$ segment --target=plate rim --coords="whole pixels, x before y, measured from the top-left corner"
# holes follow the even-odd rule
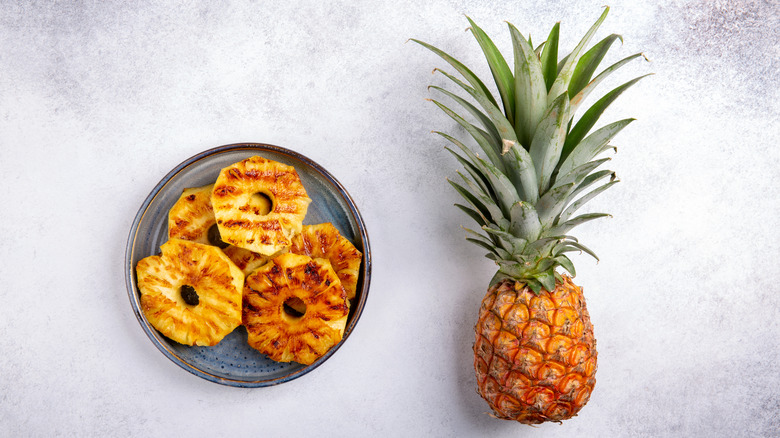
[[[273,386],[293,380],[309,373],[318,367],[334,354],[346,341],[354,329],[365,307],[370,287],[371,273],[371,253],[369,239],[364,220],[351,196],[341,183],[327,170],[316,162],[298,152],[276,145],[266,143],[244,142],[218,146],[202,151],[181,162],[165,175],[154,187],[143,201],[131,224],[125,251],[125,283],[132,310],[144,332],[159,351],[177,365],[190,373],[209,381],[223,385],[234,387],[252,388]],[[269,151],[289,156],[302,162],[314,169],[336,187],[340,195],[345,201],[356,223],[357,229],[363,244],[363,262],[361,268],[363,284],[351,318],[345,330],[342,340],[312,364],[273,379],[253,380],[242,380],[227,378],[210,373],[189,363],[168,348],[162,341],[161,336],[148,322],[141,311],[133,264],[134,247],[138,234],[138,226],[153,201],[160,192],[177,174],[190,165],[214,155],[241,150],[252,151]]]

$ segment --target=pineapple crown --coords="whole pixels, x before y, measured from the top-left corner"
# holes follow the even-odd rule
[[[560,275],[556,269],[559,265],[575,276],[575,267],[565,253],[574,251],[587,253],[598,260],[596,254],[568,233],[579,224],[610,215],[602,213],[573,214],[584,204],[618,182],[613,171],[596,169],[610,159],[596,157],[614,147],[608,143],[617,133],[634,120],[630,118],[617,121],[590,132],[603,112],[618,96],[644,76],[628,81],[602,96],[574,122],[574,116],[583,101],[611,73],[642,54],[636,53],[609,66],[594,77],[594,73],[610,47],[621,35],[611,34],[586,50],[587,45],[609,12],[608,6],[570,54],[558,59],[559,23],[554,25],[545,42],[534,48],[530,36],[526,39],[511,23],[507,22],[513,43],[514,73],[489,36],[468,17],[470,28],[486,58],[500,96],[502,108],[483,82],[466,66],[445,52],[427,43],[412,39],[447,61],[467,82],[439,69],[435,69],[466,92],[481,109],[467,99],[438,86],[429,87],[452,100],[474,120],[474,124],[439,101],[430,99],[469,133],[487,158],[482,158],[459,140],[442,132],[434,131],[456,146],[456,150],[446,147],[462,165],[468,175],[458,172],[463,182],[448,181],[468,204],[454,204],[481,226],[481,233],[467,228],[468,240],[488,250],[487,256],[500,266],[490,285],[508,278],[524,282],[537,293],[543,288],[553,290]]]

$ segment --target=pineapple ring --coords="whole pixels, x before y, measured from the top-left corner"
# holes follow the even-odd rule
[[[168,227],[168,236],[170,240],[176,238],[219,247],[242,271],[246,275],[250,274],[253,270],[267,263],[269,257],[225,243],[219,234],[211,202],[211,195],[213,191],[214,183],[206,186],[185,189],[180,197],[169,212]],[[270,211],[270,204],[266,200],[265,210]]]
[[[337,276],[326,259],[313,259],[304,255],[286,253],[276,257],[247,277],[243,291],[243,323],[247,329],[249,345],[277,362],[296,362],[308,365],[321,357],[342,339],[349,311],[349,302]],[[294,308],[303,304],[303,312],[299,315],[285,307]]]
[[[179,239],[171,239],[161,246],[162,255],[145,257],[138,262],[136,269],[142,311],[151,325],[166,337],[185,345],[214,346],[241,324],[242,291],[244,275],[219,248]]]
[[[216,181],[211,198],[213,208],[222,239],[227,243],[265,255],[272,255],[286,249],[290,244],[290,238],[301,231],[302,223],[311,201],[297,173],[293,167],[258,156],[254,156],[222,169]],[[264,201],[264,196],[271,200],[271,209],[268,213],[259,207]]]
[[[350,300],[355,298],[358,276],[358,272],[362,259],[362,254],[349,240],[342,236],[332,223],[325,223],[314,225],[304,225],[300,233],[293,238],[289,251],[292,253],[305,255],[315,258],[325,258],[329,260],[340,280]]]

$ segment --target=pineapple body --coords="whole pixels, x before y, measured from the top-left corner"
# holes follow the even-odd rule
[[[342,236],[333,224],[329,223],[303,226],[301,233],[293,237],[289,252],[309,256],[313,258],[325,258],[330,262],[350,300],[355,298],[359,270],[362,259],[362,254],[349,240]]]
[[[575,285],[565,274],[552,292],[543,289],[540,294],[536,294],[522,282],[506,280],[491,286],[482,302],[475,330],[474,361],[479,394],[487,401],[496,417],[518,421],[527,424],[536,424],[548,421],[561,421],[572,417],[586,404],[594,387],[597,362],[596,342],[581,288]]]
[[[254,156],[222,169],[216,181],[211,197],[211,201],[221,237],[224,242],[268,256],[275,254],[287,248],[293,235],[301,231],[302,223],[311,201],[297,173],[293,167],[257,156]],[[267,206],[270,200],[270,212]]]
[[[497,417],[532,424],[569,419],[585,405],[595,384],[596,352],[593,330],[580,288],[574,285],[562,270],[576,276],[574,264],[567,253],[586,253],[597,259],[595,253],[570,232],[577,226],[610,215],[596,212],[576,213],[583,206],[618,182],[614,172],[599,167],[611,160],[600,155],[617,149],[609,142],[635,119],[627,118],[595,128],[607,107],[623,92],[645,76],[637,77],[611,90],[577,116],[595,88],[620,67],[643,56],[638,52],[600,69],[600,64],[612,44],[623,37],[617,34],[608,35],[588,48],[610,8],[606,8],[570,53],[559,52],[560,23],[554,24],[545,43],[536,46],[512,24],[507,23],[512,42],[512,59],[504,56],[486,33],[469,18],[469,29],[484,53],[498,92],[498,99],[470,68],[440,49],[418,40],[414,40],[442,57],[463,79],[437,68],[462,94],[434,85],[429,88],[445,99],[431,101],[461,126],[484,155],[477,154],[461,140],[442,132],[435,131],[455,146],[446,148],[464,168],[457,181],[448,181],[466,202],[455,205],[478,225],[473,229],[465,228],[467,239],[489,253],[485,255],[499,267],[483,300],[476,329],[474,362],[479,391]]]
[[[286,253],[273,258],[270,262],[254,271],[246,280],[243,291],[243,321],[248,333],[248,344],[275,361],[282,362],[294,361],[308,366],[342,340],[349,311],[349,302],[337,276],[326,259],[313,259],[304,255]],[[293,313],[288,309],[298,309]]]
[[[171,239],[161,246],[161,255],[147,257],[139,261],[136,268],[141,308],[150,324],[168,338],[185,345],[213,346],[241,324],[242,288],[245,276],[219,248],[179,239]]]

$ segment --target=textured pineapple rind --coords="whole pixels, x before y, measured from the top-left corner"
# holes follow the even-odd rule
[[[241,309],[244,274],[219,248],[179,239],[169,239],[161,248],[161,255],[150,256],[140,260],[136,269],[142,311],[151,325],[169,339],[185,345],[214,346],[241,324]],[[184,285],[191,285],[199,295],[199,304],[195,306],[188,305],[181,297],[180,288]]]
[[[568,276],[564,275],[552,292],[544,290],[538,295],[523,283],[509,280],[503,281],[490,288],[482,302],[478,321],[475,327],[474,362],[478,392],[488,403],[496,417],[528,424],[537,424],[547,421],[561,421],[575,416],[587,402],[594,387],[597,364],[596,340],[581,288],[575,285]]]
[[[307,256],[287,253],[278,256],[246,278],[243,293],[243,321],[248,333],[248,344],[275,361],[282,362],[294,361],[308,366],[322,356],[342,339],[349,311],[349,302],[337,276],[326,259],[313,259]],[[306,306],[306,312],[299,318],[293,318],[286,314],[283,308],[285,301],[292,297],[298,297]]]
[[[303,220],[311,201],[294,167],[257,156],[253,156],[222,169],[215,183],[211,198],[212,205],[222,239],[227,243],[268,256],[275,254],[287,248],[290,244],[290,238],[301,231]],[[270,212],[262,211],[256,205],[255,193],[262,193],[271,198],[272,204]]]
[[[300,233],[292,238],[289,252],[309,256],[313,258],[323,258],[328,259],[337,275],[350,300],[355,298],[360,265],[362,260],[362,254],[349,240],[344,237],[332,223],[323,223],[314,225],[304,225]]]

